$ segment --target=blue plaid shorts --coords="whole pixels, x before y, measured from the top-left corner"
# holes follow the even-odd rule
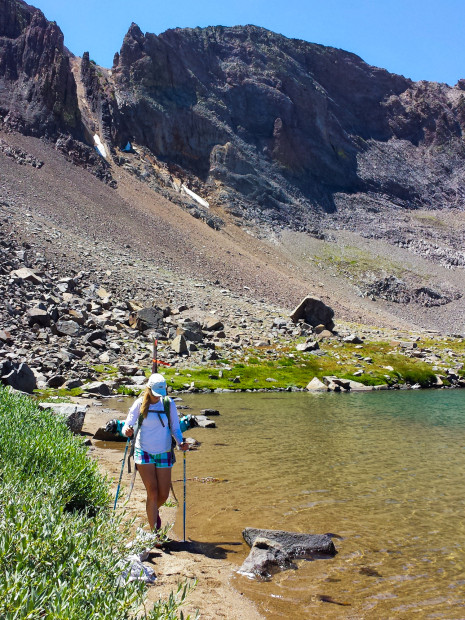
[[[137,464],[153,464],[159,468],[170,468],[174,465],[172,458],[171,452],[167,452],[156,454],[152,454],[142,450],[139,448],[135,448],[134,455],[134,462]]]

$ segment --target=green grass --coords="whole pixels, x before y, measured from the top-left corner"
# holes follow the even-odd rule
[[[116,517],[110,507],[110,483],[99,473],[97,463],[89,459],[82,438],[72,436],[63,419],[46,411],[41,411],[31,398],[15,395],[0,386],[0,455],[0,614],[1,618],[7,620],[39,619],[102,620],[145,618],[151,620],[177,618],[176,612],[187,594],[189,587],[184,585],[166,601],[160,601],[145,612],[145,586],[138,581],[121,585],[120,576],[127,563],[124,559],[131,524],[123,520],[123,515]]]
[[[321,342],[321,348],[326,355],[317,356],[299,352],[294,348],[298,341],[291,343],[278,343],[268,349],[272,353],[260,354],[254,348],[242,353],[242,357],[225,368],[223,362],[207,367],[194,367],[179,369],[171,368],[163,370],[169,386],[176,390],[186,389],[193,381],[196,388],[212,390],[216,388],[242,390],[266,389],[295,387],[304,388],[314,376],[320,379],[327,375],[353,380],[370,386],[398,383],[419,383],[425,387],[434,383],[435,373],[428,364],[419,359],[407,357],[398,353],[393,354],[393,343],[380,341],[374,342],[366,342],[359,348],[355,345],[334,340]],[[354,373],[360,370],[364,373],[358,377]],[[232,380],[237,377],[241,378],[237,384]],[[362,358],[371,358],[371,363]],[[389,371],[386,366],[393,367]]]
[[[366,274],[370,274],[380,277],[387,273],[394,275],[399,278],[403,277],[407,271],[404,266],[377,255],[373,255],[369,251],[353,246],[346,246],[342,247],[331,245],[327,245],[324,249],[322,256],[315,256],[315,260],[334,267],[338,273],[346,275],[357,280],[366,276]]]

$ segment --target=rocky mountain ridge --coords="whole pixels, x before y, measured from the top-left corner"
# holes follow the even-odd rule
[[[414,82],[368,65],[349,52],[289,39],[254,26],[171,30],[156,37],[132,24],[110,70],[96,66],[87,53],[79,60],[65,48],[60,28],[21,0],[0,0],[0,155],[21,165],[21,174],[5,163],[0,198],[7,209],[44,213],[88,233],[88,239],[103,244],[105,224],[117,246],[125,227],[138,237],[135,221],[154,227],[166,247],[150,259],[158,266],[173,265],[199,277],[259,299],[264,297],[290,309],[311,290],[322,289],[340,316],[396,325],[397,318],[415,325],[460,333],[463,328],[463,280],[465,225],[463,202],[464,151],[462,134],[465,120],[464,82],[452,87],[426,82]],[[19,134],[38,137],[84,171],[72,175],[37,145],[17,138]],[[149,259],[142,230],[134,254]],[[106,184],[109,190],[99,190],[86,180],[88,171]],[[180,242],[188,251],[183,262],[174,250]],[[43,189],[45,178],[52,188],[46,196]],[[51,167],[56,166],[57,177],[54,181]],[[77,179],[66,186],[65,177]]]

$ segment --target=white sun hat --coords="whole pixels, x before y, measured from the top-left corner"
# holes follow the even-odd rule
[[[167,396],[167,386],[166,381],[163,375],[156,373],[150,376],[147,383],[147,387],[151,389],[152,394],[155,396]]]

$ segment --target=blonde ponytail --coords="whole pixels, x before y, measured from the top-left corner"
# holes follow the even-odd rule
[[[142,403],[140,409],[140,414],[144,420],[146,418],[148,414],[148,410],[151,403],[151,390],[148,386],[144,391]]]

